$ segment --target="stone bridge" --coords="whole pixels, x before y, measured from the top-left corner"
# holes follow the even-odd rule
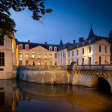
[[[26,81],[39,83],[44,84],[62,84],[79,85],[91,87],[97,87],[101,89],[108,90],[112,91],[112,66],[108,65],[104,65],[106,66],[74,66],[71,68],[70,68],[67,66],[46,66],[24,67],[19,67],[18,72],[19,79],[22,80]]]
[[[73,71],[71,73],[70,79],[70,83],[73,85],[81,85],[91,87],[99,87],[99,89],[109,90],[112,91],[112,66],[108,65],[104,65],[106,66],[75,66],[69,71]]]

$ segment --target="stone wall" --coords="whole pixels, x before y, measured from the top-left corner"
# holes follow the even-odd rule
[[[80,69],[80,70],[73,69],[72,71],[69,71],[67,66],[57,66],[59,67],[53,66],[37,66],[35,67],[19,67],[18,69],[18,73],[17,71],[19,79],[22,80],[32,82],[43,84],[63,84],[78,85],[90,87],[96,87],[98,84],[98,78],[100,77],[106,80],[109,84],[111,88],[110,88],[112,92],[112,72],[108,71],[103,72],[99,70],[100,71],[87,70],[85,71]]]

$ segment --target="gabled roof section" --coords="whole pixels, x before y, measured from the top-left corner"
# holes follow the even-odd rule
[[[90,31],[88,36],[88,40],[89,39],[95,36],[94,32],[92,27],[91,26]]]
[[[36,47],[41,46],[48,50],[49,50],[49,48],[51,45],[54,50],[54,47],[58,47],[56,48],[59,49],[59,45],[53,44],[44,44],[29,42],[31,43],[25,42],[18,42],[18,44],[22,44],[23,45],[23,49],[25,49],[25,45],[28,44],[29,44],[29,49],[35,48]]]

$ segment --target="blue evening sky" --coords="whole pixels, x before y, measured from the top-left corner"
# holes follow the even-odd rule
[[[93,28],[95,33],[95,34],[103,36],[108,36],[109,31],[112,29],[112,0],[46,0],[46,5],[48,8],[52,8],[54,11],[51,13],[46,15],[39,21],[34,21],[31,16],[32,16],[32,13],[27,10],[22,12],[17,13],[13,12],[12,15],[12,19],[13,17],[15,21],[17,26],[16,27],[17,31],[18,30],[15,34],[16,38],[21,41],[25,41],[30,40],[33,42],[36,42],[43,43],[46,41],[49,43],[58,44],[61,39],[62,39],[64,43],[67,42],[71,42],[74,40],[78,40],[79,37],[82,37],[87,38],[91,24]]]

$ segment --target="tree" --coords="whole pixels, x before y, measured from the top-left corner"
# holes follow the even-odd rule
[[[47,9],[45,6],[45,1],[43,0],[0,0],[0,28],[4,27],[3,26],[3,24],[7,25],[5,24],[7,24],[8,28],[6,27],[9,32],[11,31],[11,32],[13,31],[14,33],[15,29],[15,24],[14,19],[13,21],[10,17],[11,13],[10,10],[12,9],[17,12],[23,11],[23,10],[27,9],[32,12],[32,18],[35,20],[39,20],[47,13],[53,12],[52,11],[52,9]],[[5,23],[3,22],[9,22],[7,23],[9,24]]]

